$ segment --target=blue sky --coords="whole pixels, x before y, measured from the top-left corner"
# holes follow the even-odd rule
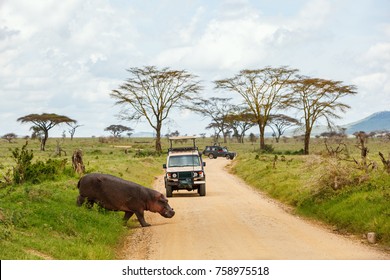
[[[138,131],[152,131],[146,123],[122,123],[115,117],[120,110],[108,94],[120,85],[127,76],[126,68],[150,65],[186,70],[200,77],[205,87],[203,97],[226,96],[226,93],[216,92],[212,90],[212,80],[230,77],[243,69],[285,65],[299,69],[301,74],[340,81],[358,86],[358,95],[344,100],[352,107],[338,123],[343,124],[358,120],[378,111],[390,110],[390,2],[386,0],[268,0],[257,1],[241,0],[217,1],[195,0],[191,1],[167,0],[155,1],[135,0],[96,0],[92,1],[80,0],[57,1],[53,0],[0,0],[0,135],[12,132],[22,135],[30,135],[29,126],[18,123],[16,119],[27,114],[49,112],[67,115],[83,125],[76,131],[76,136],[108,135],[103,129],[112,124],[124,124]],[[210,121],[186,111],[176,111],[162,133],[178,129],[181,134],[212,133],[204,129]],[[52,129],[51,136],[60,136],[66,126]]]

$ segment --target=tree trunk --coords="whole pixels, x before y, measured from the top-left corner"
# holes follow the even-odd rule
[[[240,134],[240,139],[239,143],[244,143],[245,137],[245,133],[241,133],[243,134]]]
[[[156,133],[156,138],[155,149],[157,153],[161,153],[162,152],[161,139],[161,128],[162,124],[160,123],[157,124]]]
[[[227,142],[227,133],[223,132],[223,143],[226,144]]]
[[[265,139],[264,135],[265,127],[260,124],[259,123],[260,139],[260,148],[261,150],[265,150]]]
[[[44,133],[44,137],[45,138],[41,139],[41,151],[45,151],[45,147],[48,137],[48,131],[45,130]]]
[[[84,167],[82,156],[83,156],[82,151],[83,150],[77,149],[79,150],[75,150],[72,156],[72,164],[74,171],[78,173],[79,174],[83,174],[85,171],[85,165]]]
[[[309,148],[310,142],[311,130],[309,130],[305,132],[304,141],[304,153],[305,155],[309,155]]]

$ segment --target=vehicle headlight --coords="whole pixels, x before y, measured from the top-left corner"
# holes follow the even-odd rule
[[[171,177],[172,175],[172,178],[177,178],[177,174],[176,173],[172,173]]]
[[[193,172],[193,177],[203,177],[203,171],[196,171],[198,172]]]

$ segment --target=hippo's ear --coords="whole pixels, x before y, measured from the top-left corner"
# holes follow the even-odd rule
[[[167,202],[168,201],[162,193],[158,193],[156,196],[156,200],[164,202]]]

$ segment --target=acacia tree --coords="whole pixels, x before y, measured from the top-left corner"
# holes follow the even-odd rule
[[[133,129],[132,128],[121,125],[111,125],[104,129],[105,131],[109,131],[113,136],[113,137],[117,138],[120,137],[120,134],[126,131],[133,131]]]
[[[35,126],[30,127],[31,132],[32,130],[31,139],[39,139],[40,141],[44,138],[44,134],[41,128],[37,126],[33,125]]]
[[[298,70],[285,67],[274,68],[270,67],[266,67],[266,68],[254,70],[242,70],[232,78],[214,81],[216,89],[225,89],[239,94],[243,98],[245,103],[254,115],[254,120],[259,127],[260,137],[260,149],[265,149],[265,129],[268,123],[269,118],[273,111],[279,108],[283,108],[288,102],[289,97],[288,92],[289,83],[291,78]]]
[[[300,124],[298,120],[289,116],[282,114],[278,114],[274,115],[270,115],[270,121],[268,126],[272,129],[276,142],[278,143],[281,136],[283,135],[287,128]]]
[[[77,128],[83,126],[81,125],[77,125],[77,122],[73,123],[75,124],[69,123],[68,126],[70,127],[68,131],[70,133],[71,139],[72,141],[73,139]]]
[[[292,87],[294,92],[291,105],[299,110],[303,113],[303,119],[305,131],[304,140],[304,154],[309,154],[309,147],[312,128],[317,121],[324,118],[329,126],[332,126],[332,119],[340,118],[339,111],[344,113],[350,106],[344,103],[340,102],[340,99],[347,96],[357,94],[355,85],[345,85],[340,81],[335,81],[316,78],[312,78],[304,76],[298,76],[292,83]]]
[[[4,135],[1,137],[10,143],[15,139],[17,138],[17,135],[14,133],[8,133]]]
[[[41,140],[41,151],[44,151],[47,140],[49,136],[49,130],[59,124],[64,123],[68,124],[72,123],[76,123],[76,120],[74,120],[66,116],[54,114],[55,113],[43,113],[41,114],[30,114],[23,117],[18,118],[17,121],[20,121],[22,123],[29,123],[29,122],[34,124],[34,127],[39,128],[39,130],[43,133],[43,137]]]
[[[191,74],[184,70],[172,70],[168,68],[158,69],[154,66],[147,66],[143,68],[131,68],[127,70],[131,76],[117,90],[113,90],[110,96],[116,100],[116,105],[122,105],[123,107],[120,113],[120,117],[125,120],[136,120],[145,119],[156,132],[156,141],[155,148],[157,152],[161,152],[161,131],[163,123],[168,117],[173,108],[179,108],[183,102],[190,100],[201,90],[200,82],[196,80],[196,76]]]
[[[222,133],[224,139],[224,143],[226,143],[227,137],[230,127],[230,125],[226,118],[226,117],[234,112],[236,107],[230,103],[231,98],[226,98],[212,97],[208,99],[199,99],[198,101],[194,101],[192,105],[187,108],[203,116],[211,119],[213,121],[205,128],[210,129],[214,129],[218,140],[219,134]]]
[[[241,108],[237,106],[237,111],[233,113],[226,116],[225,120],[233,130],[234,131],[234,135],[233,136],[237,139],[239,143],[244,143],[244,141],[245,133],[256,124],[255,122],[253,113],[249,112],[247,108]]]

